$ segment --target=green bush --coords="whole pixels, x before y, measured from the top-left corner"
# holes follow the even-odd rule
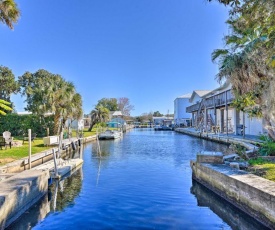
[[[245,160],[247,160],[249,158],[246,153],[246,148],[240,144],[238,143],[234,144],[236,143],[232,143],[229,147],[231,149],[238,155],[239,155],[239,157]]]
[[[29,128],[30,129],[32,130],[32,133],[36,133],[38,137],[41,137],[46,136],[46,131],[49,127],[50,135],[54,135],[53,134],[54,121],[53,116],[46,117],[42,117],[37,115],[24,115],[12,114],[8,114],[5,116],[1,116],[0,119],[0,134],[4,132],[5,131],[10,131],[13,137],[14,136],[22,136],[24,133],[27,134]]]
[[[250,165],[261,165],[266,163],[270,163],[270,161],[266,159],[264,159],[260,157],[253,159],[251,159],[248,161]]]
[[[262,140],[263,140],[263,142],[260,147],[259,151],[260,155],[265,156],[275,156],[275,143],[272,139],[267,136],[264,136],[264,135],[259,138]]]

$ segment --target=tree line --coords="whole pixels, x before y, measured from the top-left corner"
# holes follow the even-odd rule
[[[134,111],[134,106],[130,104],[130,102],[129,98],[125,97],[120,97],[122,98],[103,98],[99,100],[94,109],[90,112],[91,118],[90,126],[88,130],[90,132],[95,124],[108,121],[110,118],[110,112],[119,111],[121,112],[124,119],[130,118],[130,114],[133,109]]]
[[[67,119],[73,120],[81,118],[83,116],[82,103],[82,96],[77,92],[73,83],[65,80],[61,75],[51,73],[45,70],[41,69],[33,73],[27,71],[16,80],[14,75],[8,67],[0,66],[0,81],[1,85],[0,92],[0,107],[3,115],[6,112],[12,110],[3,106],[9,104],[13,106],[10,99],[11,94],[15,94],[19,93],[27,99],[25,101],[27,105],[25,109],[39,116],[44,117],[48,112],[54,115],[54,134],[58,134]],[[1,105],[1,100],[3,104]]]

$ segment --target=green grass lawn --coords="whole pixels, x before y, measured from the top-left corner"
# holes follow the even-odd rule
[[[29,154],[29,146],[28,141],[25,141],[25,142],[22,147],[12,147],[11,150],[8,146],[6,150],[5,147],[2,147],[2,151],[0,148],[0,166],[4,165],[5,164],[28,156]],[[32,154],[35,154],[51,148],[52,147],[48,147],[44,146],[43,142],[43,138],[36,138],[32,144]],[[83,131],[84,137],[86,137],[96,135],[96,129],[90,132],[89,133],[87,129]],[[23,140],[23,137],[14,137],[14,140]],[[76,132],[73,131],[72,136],[76,138]]]
[[[249,172],[262,177],[264,178],[275,182],[275,162],[268,161],[261,158],[256,158],[258,159],[250,160],[249,162],[251,166],[250,166],[248,170]]]
[[[15,160],[20,159],[24,157],[27,157],[29,153],[29,144],[30,143],[26,142],[20,147],[12,147],[10,150],[9,145],[6,150],[3,146],[1,151],[0,149],[0,165],[2,165],[6,163],[11,162]],[[44,150],[49,149],[49,147],[45,147],[43,143],[43,139],[41,138],[36,138],[34,142],[32,142],[32,154],[34,154],[40,152]],[[17,140],[19,139],[15,138],[13,139]]]

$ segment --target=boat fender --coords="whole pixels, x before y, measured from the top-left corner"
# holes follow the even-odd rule
[[[71,142],[72,149],[75,150],[76,150],[76,146],[74,142]]]

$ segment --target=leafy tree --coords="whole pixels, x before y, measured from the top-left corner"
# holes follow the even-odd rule
[[[240,4],[240,0],[214,0],[216,1],[217,1],[225,5],[229,5],[234,6],[235,5],[236,6]],[[209,0],[207,1],[212,2],[213,0]]]
[[[135,121],[142,123],[144,118],[142,117],[144,116],[137,116],[136,118],[135,116]]]
[[[17,22],[20,15],[20,12],[15,1],[13,0],[0,0],[0,21],[7,25],[10,29],[13,29],[13,24]]]
[[[62,126],[68,118],[75,119],[79,119],[82,115],[82,100],[80,95],[76,92],[74,84],[72,82],[68,82],[59,75],[53,74],[45,70],[39,70],[34,73],[27,72],[23,75],[19,77],[19,82],[21,87],[21,91],[22,95],[26,96],[27,107],[25,109],[41,116],[48,112],[54,113],[54,133],[58,134]]]
[[[9,68],[2,66],[0,66],[0,86],[1,84],[0,93],[0,99],[10,102],[10,97],[12,93],[18,93],[19,91],[19,85],[17,81],[16,82],[15,77],[11,70]]]
[[[4,111],[9,111],[13,109],[9,107],[10,104],[11,103],[4,100],[0,99],[0,115],[6,115],[6,112]]]
[[[91,121],[90,126],[88,130],[89,131],[91,131],[94,125],[101,122],[106,122],[109,118],[109,110],[105,107],[104,107],[101,105],[97,106],[96,106],[94,110],[92,110],[90,114],[91,116]]]
[[[154,117],[160,117],[164,115],[159,112],[160,111],[155,111],[153,114]]]
[[[233,91],[236,97],[234,104],[239,109],[247,112],[253,116],[262,116],[266,125],[265,127],[268,131],[270,137],[275,141],[275,135],[273,127],[275,120],[275,83],[274,79],[275,55],[275,6],[274,1],[258,0],[243,0],[236,5],[232,5],[229,18],[227,22],[231,29],[231,33],[225,37],[226,49],[219,49],[214,51],[212,55],[212,61],[218,60],[219,70],[217,77],[219,81],[226,79],[231,82]]]
[[[130,100],[128,98],[124,97],[120,98],[118,100],[118,107],[119,111],[121,111],[123,115],[128,116],[130,116],[130,113],[133,109],[134,111],[134,106],[130,104]]]
[[[118,110],[118,106],[117,99],[115,98],[103,98],[99,100],[96,106],[96,107],[101,106],[108,109],[110,111],[116,111]]]

